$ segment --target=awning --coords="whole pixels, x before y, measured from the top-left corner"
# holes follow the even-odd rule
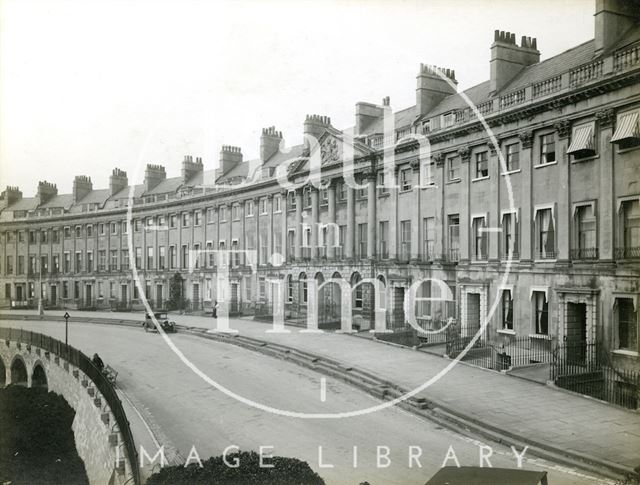
[[[615,143],[631,139],[640,139],[639,112],[632,112],[621,115],[616,130],[611,139],[611,143]]]
[[[567,151],[568,154],[574,153],[595,152],[593,132],[593,125],[589,124],[575,128],[573,139]]]

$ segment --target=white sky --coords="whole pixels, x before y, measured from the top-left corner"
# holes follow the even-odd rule
[[[592,38],[595,0],[535,0],[319,1],[190,1],[0,0],[0,185],[19,185],[25,196],[34,196],[38,179],[57,183],[60,193],[70,192],[74,175],[90,175],[96,188],[108,188],[108,178],[114,166],[125,170],[139,182],[146,163],[165,164],[169,177],[178,175],[183,155],[202,156],[207,170],[216,167],[220,144],[241,145],[245,159],[257,157],[261,128],[273,125],[283,132],[287,144],[300,143],[305,114],[328,115],[337,128],[353,126],[356,101],[379,102],[388,95],[395,111],[415,104],[415,77],[421,62],[454,69],[462,89],[489,79],[489,49],[495,29],[505,30],[537,38],[542,60]]]

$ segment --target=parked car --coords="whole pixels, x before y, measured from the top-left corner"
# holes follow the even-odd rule
[[[440,469],[425,485],[489,485],[498,484],[521,485],[548,485],[547,474],[545,471],[534,471],[518,469],[468,467],[458,467],[448,466]]]
[[[168,315],[166,311],[156,311],[153,315],[164,331],[168,333],[175,333],[176,331],[175,322],[169,320]],[[146,332],[150,331],[157,331],[157,330],[152,317],[150,313],[145,313],[145,320],[142,324]]]

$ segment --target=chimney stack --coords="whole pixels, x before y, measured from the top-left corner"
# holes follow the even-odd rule
[[[22,198],[22,193],[17,186],[7,186],[5,190],[0,194],[0,210],[10,206]]]
[[[243,161],[243,156],[240,147],[231,146],[223,145],[220,152],[219,165],[219,172],[221,176],[227,173],[234,167]]]
[[[155,187],[160,183],[166,179],[166,175],[165,168],[160,165],[151,164],[147,164],[145,172],[145,178],[144,183],[145,187],[145,191],[149,191]]]
[[[37,195],[38,205],[41,205],[47,202],[57,195],[58,191],[56,185],[45,181],[40,181],[38,184]]]
[[[494,41],[491,47],[490,74],[490,91],[494,93],[500,90],[520,72],[523,68],[539,62],[540,58],[540,53],[537,49],[537,42],[536,38],[522,36],[520,47],[516,42],[516,34],[503,31],[495,30],[494,35]]]
[[[615,45],[622,35],[628,31],[631,27],[640,23],[640,1],[636,0],[596,0],[595,27],[595,54],[598,55]]]
[[[330,117],[326,116],[316,115],[307,115],[305,120],[304,125],[303,131],[304,135],[309,135],[313,137],[318,141],[327,128],[331,126],[331,121]],[[305,143],[308,149],[308,142],[305,137]]]
[[[423,115],[428,113],[446,97],[456,93],[456,88],[451,86],[447,80],[443,79],[442,75],[457,86],[457,82],[455,78],[455,71],[450,69],[441,69],[435,66],[421,64],[419,72],[417,76],[416,101],[418,115]]]
[[[270,158],[279,151],[280,145],[283,139],[282,132],[276,130],[274,126],[266,128],[263,128],[260,140],[260,159],[262,163],[266,162]]]
[[[203,165],[201,156],[196,158],[194,163],[192,155],[185,155],[182,164],[182,168],[181,172],[182,182],[186,183],[196,175],[201,172],[203,172]]]
[[[117,168],[114,168],[110,177],[109,182],[109,189],[110,197],[125,189],[128,185],[128,180],[126,172]]]
[[[381,106],[365,102],[360,102],[356,103],[355,124],[355,136],[359,136],[365,134],[366,131],[378,121],[384,119],[384,113],[386,108],[390,108],[390,98],[388,97],[383,98]]]
[[[90,177],[84,176],[75,176],[73,184],[73,199],[74,203],[78,203],[80,201],[88,194],[93,190],[92,183]]]

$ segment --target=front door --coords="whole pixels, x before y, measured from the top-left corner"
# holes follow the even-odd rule
[[[128,289],[127,285],[121,285],[121,303],[126,304],[128,301]]]
[[[89,284],[88,283],[85,287],[85,294],[86,302],[86,306],[91,306],[92,304],[92,286]]]
[[[51,292],[51,305],[54,306],[57,304],[57,286],[55,285],[51,285],[50,294]]]
[[[23,286],[21,285],[16,285],[16,301],[20,301],[19,302],[24,300],[24,293]]]
[[[570,361],[576,363],[584,363],[587,349],[587,340],[586,303],[578,303],[568,302],[566,305],[566,331],[565,331],[567,350],[567,356]]]
[[[230,309],[231,312],[237,312],[238,310],[238,283],[231,283],[230,288],[231,290]]]
[[[193,310],[198,310],[199,308],[200,296],[200,288],[199,283],[194,283],[193,286],[193,300],[192,298],[193,304]]]
[[[470,337],[475,335],[480,328],[480,294],[476,293],[468,293],[466,303],[466,323],[463,337]]]
[[[156,287],[156,302],[157,308],[164,308],[163,303],[163,285],[159,284]]]
[[[405,287],[393,287],[392,292],[392,318],[391,325],[393,329],[400,329],[404,327],[405,323],[404,303],[405,293]]]

